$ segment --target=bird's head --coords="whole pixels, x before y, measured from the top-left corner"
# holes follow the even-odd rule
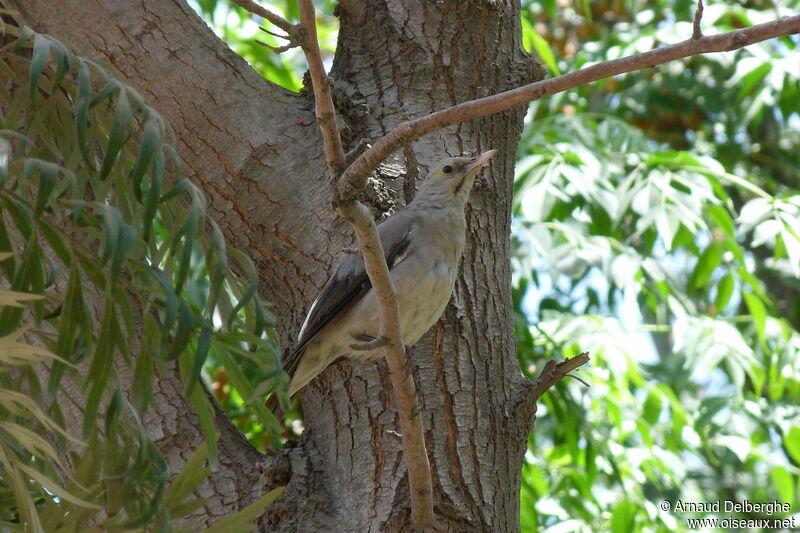
[[[455,197],[465,201],[469,194],[477,175],[485,164],[496,154],[497,150],[489,150],[474,158],[464,157],[457,157],[445,159],[432,170],[422,184],[418,195],[434,193],[453,195]]]

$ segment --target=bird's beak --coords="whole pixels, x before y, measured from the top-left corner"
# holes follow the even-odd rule
[[[483,153],[474,159],[464,167],[464,172],[469,172],[474,169],[479,168],[486,164],[497,152],[497,150],[493,149]]]

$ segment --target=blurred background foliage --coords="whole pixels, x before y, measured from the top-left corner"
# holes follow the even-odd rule
[[[685,517],[713,515],[662,511],[660,501],[714,502],[719,500],[788,502],[797,517],[800,456],[800,281],[800,59],[797,36],[769,41],[735,52],[702,56],[586,86],[532,104],[519,150],[514,202],[514,288],[519,359],[524,372],[533,376],[543,360],[589,350],[594,358],[585,373],[590,389],[567,385],[543,398],[523,474],[522,531],[686,531]],[[547,1],[523,2],[523,37],[553,75],[686,39],[691,35],[694,1]],[[706,2],[702,29],[709,35],[797,13],[800,2]],[[719,517],[768,518],[760,513],[722,513]]]
[[[662,511],[660,501],[713,502],[719,500],[786,501],[797,514],[800,485],[800,210],[800,66],[797,36],[773,40],[735,52],[703,56],[603,81],[532,103],[519,149],[514,202],[513,265],[518,354],[523,372],[533,378],[545,360],[591,351],[593,360],[581,373],[591,388],[565,383],[543,398],[522,476],[522,531],[686,531],[685,518],[710,515]],[[522,2],[523,42],[554,75],[689,38],[696,4],[688,0],[539,0]],[[305,65],[298,55],[275,56],[251,41],[258,27],[245,13],[223,1],[199,0],[194,4],[220,36],[270,80],[296,91]],[[706,2],[702,30],[710,35],[797,13],[799,1]],[[323,49],[329,58],[335,48],[336,24],[331,1],[318,6]],[[240,399],[222,392],[218,396],[253,438],[254,419],[239,411]],[[294,2],[261,2],[293,18]],[[212,371],[217,390],[226,391],[224,367]],[[763,518],[759,513],[723,513],[722,517]]]

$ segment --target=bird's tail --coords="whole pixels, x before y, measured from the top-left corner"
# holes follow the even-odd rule
[[[268,410],[272,412],[275,417],[280,421],[282,420],[285,414],[280,406],[277,394],[273,393],[265,402],[265,406]]]
[[[295,350],[285,358],[282,358],[283,371],[291,378],[292,378],[299,364],[302,353],[306,346],[301,346]],[[278,395],[273,392],[265,402],[265,407],[271,411],[279,421],[282,421],[286,413],[282,409],[279,402]],[[291,402],[292,397],[290,397]]]

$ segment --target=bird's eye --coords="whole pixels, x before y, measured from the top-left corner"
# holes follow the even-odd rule
[[[445,174],[449,174],[453,172],[453,167],[449,165],[445,165],[442,170]]]

